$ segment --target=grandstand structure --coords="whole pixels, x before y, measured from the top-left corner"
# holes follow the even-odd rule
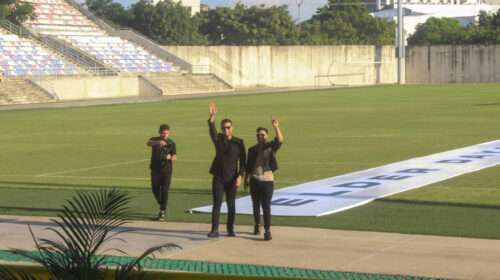
[[[14,34],[7,34],[4,32],[0,32],[0,70],[3,74],[3,76],[16,76],[39,75],[75,75],[80,72],[77,66],[64,60],[51,52],[51,51],[37,44],[33,41],[25,38],[22,38]]]
[[[36,17],[25,22],[22,27],[3,20],[0,29],[0,70],[3,80],[10,79],[38,79],[43,76],[54,79],[59,76],[88,76],[105,75],[122,76],[136,75],[148,80],[155,86],[162,90],[163,94],[174,94],[197,93],[210,91],[233,90],[229,86],[212,75],[193,75],[189,63],[170,54],[150,40],[132,31],[115,30],[72,0],[25,0],[33,5]],[[47,102],[46,94],[42,94],[44,98],[17,98],[15,102],[7,102],[15,99],[0,96],[0,104]],[[5,94],[10,91],[3,90],[0,94]],[[4,87],[4,82],[0,87]]]

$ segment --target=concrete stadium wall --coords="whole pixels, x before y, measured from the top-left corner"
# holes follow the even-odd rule
[[[441,45],[437,46],[411,47],[406,51],[406,82],[415,84],[424,83],[485,83],[500,82],[500,46],[494,45],[487,46],[473,45]]]
[[[273,87],[302,87],[344,85],[363,85],[396,83],[396,63],[393,46],[384,46],[380,47],[372,46],[165,46],[165,49],[192,64],[194,72],[211,72],[233,87],[237,88],[262,86]]]
[[[79,76],[77,77],[65,77],[51,78],[33,81],[47,91],[56,96],[60,100],[71,100],[97,98],[112,98],[138,96],[157,96],[162,94],[162,91],[140,76],[115,76],[105,77]]]

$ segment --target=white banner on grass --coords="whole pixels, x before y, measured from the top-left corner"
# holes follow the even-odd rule
[[[368,203],[376,199],[424,186],[468,173],[473,172],[500,164],[500,140],[489,142],[427,156],[407,160],[369,169],[329,178],[305,183],[281,189],[275,191],[272,202],[272,216],[320,216],[335,213]],[[252,214],[252,203],[250,197],[246,196],[236,200],[237,214]],[[211,213],[212,205],[193,209],[194,212]],[[221,209],[222,213],[227,213],[227,207],[224,202]]]

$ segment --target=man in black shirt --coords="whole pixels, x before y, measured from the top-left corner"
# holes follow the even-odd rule
[[[170,127],[166,124],[162,124],[159,129],[159,136],[150,138],[146,144],[147,146],[151,147],[151,160],[150,164],[151,174],[151,181],[152,191],[158,204],[160,209],[157,220],[161,221],[165,220],[165,213],[167,208],[168,198],[168,193],[170,186],[172,174],[173,161],[177,160],[176,153],[176,145],[174,141],[169,138],[170,132]]]
[[[216,153],[209,172],[213,175],[212,186],[213,203],[212,216],[212,230],[208,233],[208,237],[218,237],[219,218],[222,201],[223,193],[225,193],[228,210],[227,229],[228,236],[235,236],[234,228],[235,212],[235,201],[237,189],[240,185],[245,172],[246,152],[243,140],[234,136],[233,133],[232,121],[228,119],[221,120],[221,127],[222,133],[217,133],[215,125],[215,121],[217,110],[215,103],[212,102],[209,107],[209,116],[208,124],[210,137],[214,145]]]
[[[253,202],[254,226],[254,234],[260,234],[259,226],[260,222],[260,208],[262,207],[264,218],[264,227],[265,231],[264,236],[264,240],[272,240],[270,228],[271,224],[271,202],[273,193],[274,181],[274,173],[278,168],[277,160],[275,155],[280,148],[284,140],[283,135],[279,126],[279,121],[273,117],[272,122],[276,137],[272,140],[268,142],[268,130],[263,127],[258,127],[256,131],[257,140],[257,144],[251,147],[248,151],[248,159],[246,167],[245,190],[250,186],[251,197]]]

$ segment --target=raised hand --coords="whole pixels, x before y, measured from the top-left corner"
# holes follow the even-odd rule
[[[279,121],[276,117],[272,116],[271,118],[272,126],[275,128],[279,127]]]
[[[212,115],[216,115],[217,111],[217,107],[214,101],[212,101],[211,103],[210,101],[209,108],[209,114]]]
[[[209,114],[211,122],[214,122],[215,121],[215,117],[217,113],[217,108],[215,102],[211,101],[213,102],[210,102],[209,107]]]

